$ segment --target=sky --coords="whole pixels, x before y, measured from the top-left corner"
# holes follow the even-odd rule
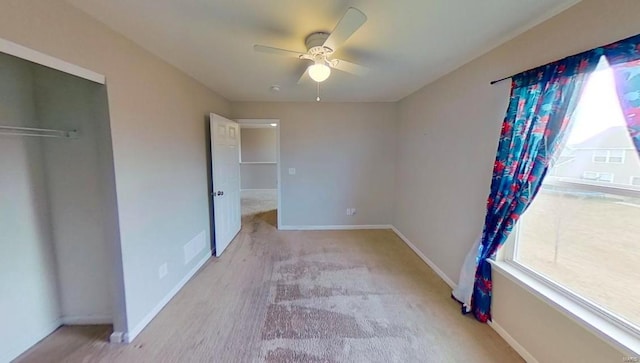
[[[568,145],[572,145],[580,143],[609,128],[619,126],[626,126],[623,114],[618,101],[615,85],[613,72],[603,56],[597,68],[590,76],[585,87],[585,89],[574,114],[573,122],[575,122],[571,133],[568,140]]]

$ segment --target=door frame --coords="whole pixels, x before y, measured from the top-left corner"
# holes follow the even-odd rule
[[[277,184],[277,229],[280,229],[282,217],[282,194],[281,171],[281,163],[280,132],[281,126],[280,119],[238,119],[234,120],[240,125],[240,135],[241,133],[242,126],[254,125],[264,127],[269,127],[270,124],[277,124],[276,129],[276,162]],[[241,152],[242,144],[240,138],[240,154]]]

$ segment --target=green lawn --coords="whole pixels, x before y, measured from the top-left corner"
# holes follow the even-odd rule
[[[518,256],[519,261],[554,280],[580,295],[613,311],[640,327],[640,206],[626,205],[614,200],[569,196],[541,191],[521,220]]]

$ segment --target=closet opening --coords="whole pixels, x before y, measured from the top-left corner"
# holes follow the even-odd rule
[[[106,340],[113,324],[124,320],[114,299],[117,271],[116,247],[120,245],[107,92],[103,77],[94,73],[2,40],[0,44],[0,232],[0,308],[5,312],[0,329],[0,361],[10,361],[63,325],[82,325],[103,326]],[[54,68],[71,70],[74,75]]]

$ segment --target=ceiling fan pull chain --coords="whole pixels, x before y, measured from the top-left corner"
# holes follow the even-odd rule
[[[320,102],[320,82],[316,82],[317,84],[317,96],[316,101],[319,102]]]

